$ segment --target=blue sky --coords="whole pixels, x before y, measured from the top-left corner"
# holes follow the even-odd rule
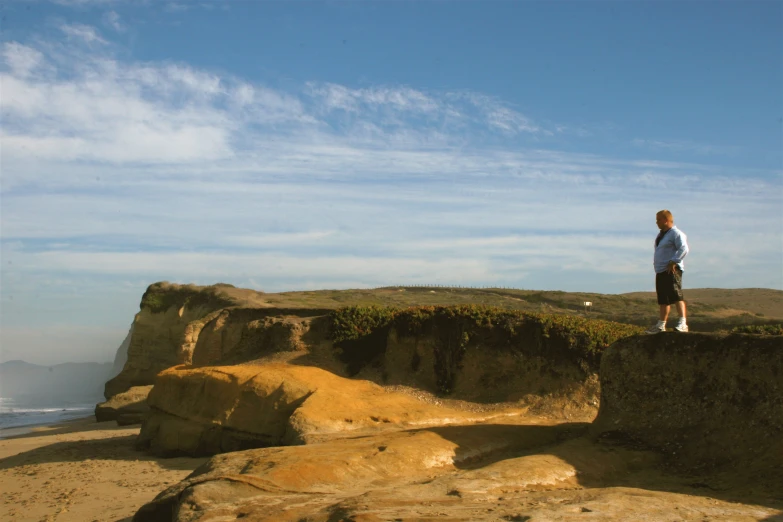
[[[52,364],[69,360],[109,360],[123,338],[146,285],[159,280],[205,284],[226,282],[267,291],[435,283],[615,293],[653,289],[652,254],[655,211],[668,207],[693,248],[686,261],[686,287],[783,287],[783,2],[128,2],[105,0],[15,1],[0,4],[3,49],[0,59],[2,269],[0,311],[2,358]]]

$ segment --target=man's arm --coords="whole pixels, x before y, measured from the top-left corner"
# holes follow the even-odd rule
[[[674,237],[674,244],[677,249],[668,264],[667,271],[674,273],[675,268],[684,258],[689,253],[689,249],[686,236],[680,232]]]

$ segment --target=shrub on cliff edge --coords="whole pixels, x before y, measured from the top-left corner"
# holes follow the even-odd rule
[[[783,335],[783,324],[769,324],[765,325],[745,325],[733,328],[730,333],[762,334],[763,335]]]

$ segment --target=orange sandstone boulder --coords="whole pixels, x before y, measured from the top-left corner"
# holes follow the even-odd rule
[[[151,411],[141,430],[137,444],[158,454],[204,455],[255,447],[302,444],[339,436],[365,434],[386,430],[475,422],[518,416],[524,413],[524,408],[503,409],[486,413],[476,413],[427,403],[405,394],[387,391],[382,387],[368,381],[343,378],[316,367],[277,363],[195,368],[175,367],[160,373],[148,399]]]

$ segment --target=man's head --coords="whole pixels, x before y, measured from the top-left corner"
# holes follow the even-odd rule
[[[668,210],[660,210],[656,215],[656,221],[657,225],[660,230],[667,230],[674,225],[673,217],[672,213]]]

